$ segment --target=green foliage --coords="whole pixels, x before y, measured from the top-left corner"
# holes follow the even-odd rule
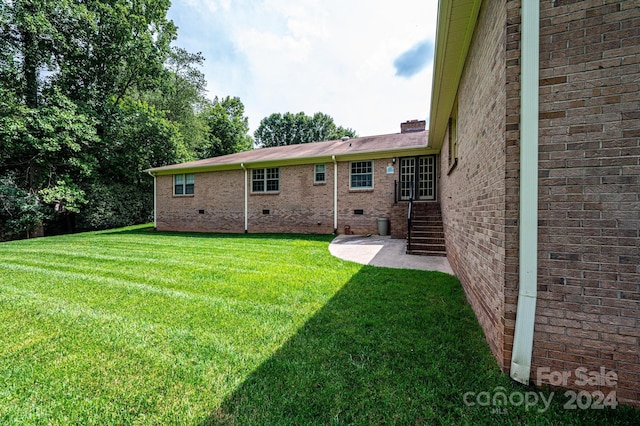
[[[164,113],[167,119],[179,126],[186,148],[190,152],[192,157],[201,158],[201,154],[207,144],[207,137],[209,128],[201,112],[207,108],[210,102],[205,99],[206,85],[204,75],[198,68],[203,64],[204,58],[200,53],[192,54],[181,48],[173,47],[165,63],[165,70],[157,88],[140,93],[140,97]]]
[[[139,185],[134,185],[118,183],[95,183],[90,185],[87,190],[87,205],[77,217],[76,225],[80,229],[88,230],[95,229],[105,229],[133,224],[146,223],[153,220],[153,191],[151,178],[147,176],[146,180]]]
[[[211,105],[204,110],[201,114],[209,129],[206,143],[198,154],[198,158],[205,158],[225,155],[248,150],[252,148],[253,142],[250,136],[247,134],[249,130],[248,118],[244,115],[244,106],[238,97],[226,97],[220,100],[216,97]]]
[[[62,180],[58,180],[55,185],[41,190],[40,189],[39,194],[45,203],[53,205],[55,213],[66,213],[64,212],[78,213],[83,205],[87,203],[85,196],[85,192],[67,178]]]
[[[206,89],[205,75],[197,68],[203,65],[204,58],[200,52],[192,54],[181,48],[173,47],[165,64],[165,75],[162,81],[161,90],[155,93],[160,97],[154,101],[159,109],[167,111],[167,118],[172,121],[182,122],[186,121],[196,113],[195,109],[201,109],[205,103],[204,96]]]
[[[206,80],[199,68],[205,60],[200,53],[193,54],[169,44],[176,38],[176,26],[166,17],[170,0],[100,0],[84,1],[62,0],[13,0],[0,2],[0,175],[12,173],[14,184],[44,209],[57,208],[56,213],[65,213],[69,230],[76,214],[82,226],[101,228],[140,222],[149,218],[150,178],[142,171],[148,168],[247,149],[252,145],[243,106],[238,97],[211,102],[205,99]],[[27,209],[24,223],[32,223]],[[43,219],[60,219],[53,214]]]
[[[2,147],[0,161],[0,168],[18,173],[28,189],[36,191],[47,186],[59,176],[74,176],[78,179],[89,176],[95,166],[95,159],[87,153],[87,148],[97,140],[93,120],[79,112],[78,108],[68,98],[56,91],[47,94],[42,106],[38,109],[30,108],[20,103],[7,91],[0,89],[0,140]]]
[[[61,36],[56,26],[55,18],[59,5],[56,0],[14,0],[7,2],[2,2],[0,9],[0,66],[0,84],[15,91],[28,107],[37,109],[39,102],[39,71],[43,66],[54,67],[54,47],[60,42]],[[60,5],[64,8],[67,0],[63,0]]]
[[[44,211],[39,199],[36,194],[30,193],[20,188],[16,183],[12,174],[8,174],[0,177],[0,241],[20,237],[28,236],[28,233],[36,229],[45,217]]]
[[[163,113],[144,101],[134,99],[127,97],[115,107],[96,156],[100,159],[100,177],[123,183],[139,183],[145,169],[157,166],[171,164],[190,159],[190,155],[186,149],[177,125],[166,119]]]
[[[59,70],[51,80],[73,100],[89,107],[100,120],[108,117],[111,109],[134,90],[146,90],[155,88],[163,74],[163,65],[169,53],[169,43],[176,38],[176,26],[165,17],[170,4],[170,0],[141,0],[133,2],[126,0],[75,2],[63,1],[57,22],[64,34],[64,42],[58,44],[56,55]]]
[[[317,113],[312,116],[308,116],[302,112],[294,114],[288,112],[284,114],[275,113],[263,119],[258,128],[254,133],[255,142],[258,147],[268,147],[289,145],[305,143],[339,139],[344,136],[356,137],[357,135],[354,130],[336,125],[332,117],[322,113]]]

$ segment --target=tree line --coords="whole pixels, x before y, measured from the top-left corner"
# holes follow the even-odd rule
[[[171,45],[177,38],[177,28],[167,17],[170,0],[11,0],[0,3],[0,240],[23,237],[32,234],[67,232],[74,230],[103,229],[148,221],[152,216],[152,178],[143,172],[147,168],[244,151],[255,148],[243,104],[238,97],[206,98],[206,80],[200,69],[205,57]],[[346,134],[354,137],[356,132],[335,125],[330,116],[320,113],[310,116],[286,113],[264,118],[255,134],[256,146],[263,147],[336,138]]]

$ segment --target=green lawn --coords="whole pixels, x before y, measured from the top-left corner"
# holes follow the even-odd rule
[[[564,410],[562,394],[556,391],[550,409],[542,413],[542,406],[467,406],[462,396],[467,392],[492,392],[501,385],[507,395],[537,391],[512,384],[508,377],[500,373],[456,278],[445,274],[363,266],[333,258],[326,250],[331,237],[290,235],[223,235],[158,233],[145,226],[117,230],[2,243],[0,249],[0,424],[198,424],[591,424],[640,424],[639,411],[620,407],[615,410]]]

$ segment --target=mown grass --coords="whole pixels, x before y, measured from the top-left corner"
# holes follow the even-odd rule
[[[333,258],[327,251],[329,236],[162,234],[144,226],[116,230],[0,244],[0,424],[453,424],[639,424],[638,410],[563,410],[561,395],[555,395],[550,410],[509,406],[497,413],[493,407],[466,406],[462,398],[465,392],[491,391],[500,385],[508,392],[526,392],[499,372],[456,278],[444,274],[363,266]]]

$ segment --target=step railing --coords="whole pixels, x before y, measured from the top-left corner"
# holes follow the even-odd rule
[[[414,191],[414,186],[413,182],[410,182],[410,189],[408,209],[407,218],[407,235],[408,233],[407,249],[411,251],[411,244],[412,222],[413,209]]]

